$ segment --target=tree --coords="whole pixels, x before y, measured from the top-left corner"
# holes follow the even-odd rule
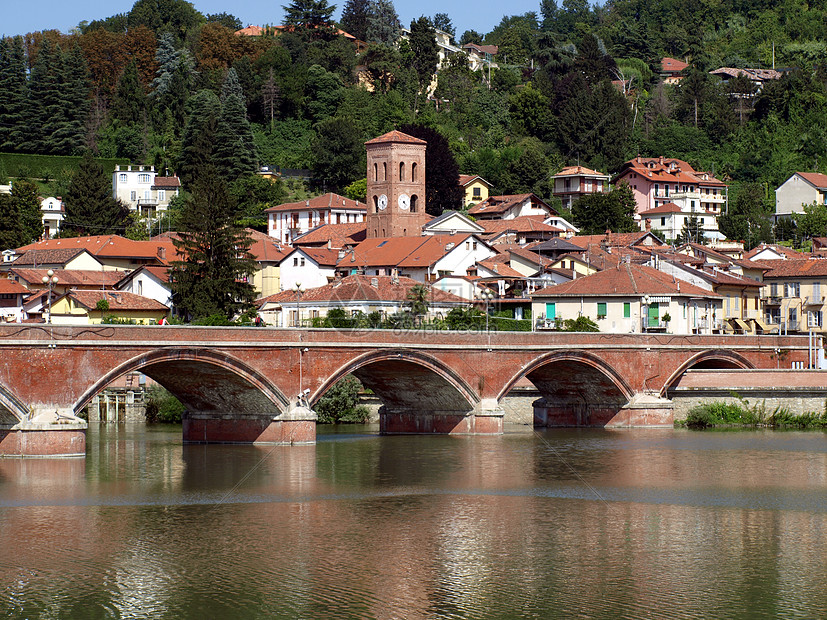
[[[252,307],[255,291],[249,280],[255,269],[255,263],[249,251],[252,242],[247,232],[233,224],[233,206],[226,189],[226,184],[218,176],[213,166],[205,165],[196,175],[190,187],[191,194],[180,215],[179,238],[173,241],[182,259],[172,263],[170,274],[174,306],[180,315],[190,320],[203,319],[219,314],[229,320]]]
[[[214,149],[217,128],[222,112],[222,107],[218,97],[210,90],[201,90],[193,96],[190,105],[190,113],[183,133],[181,155],[178,167],[178,174],[185,187],[191,184],[195,179],[196,172],[209,164],[213,164]]]
[[[320,122],[316,127],[318,136],[315,145],[316,159],[313,166],[313,177],[315,185],[327,191],[341,192],[350,183],[364,175],[366,169],[364,145],[352,118],[332,117]]]
[[[66,236],[102,235],[124,233],[129,223],[129,210],[126,205],[112,197],[111,181],[105,173],[102,166],[96,162],[89,150],[84,155],[73,177],[64,200],[66,211],[66,215],[61,228],[61,233]]]
[[[208,14],[206,17],[207,23],[219,23],[225,27],[233,31],[237,31],[243,29],[243,22],[238,18],[231,14],[224,12],[220,13],[214,14]]]
[[[418,77],[420,94],[424,92],[430,84],[437,68],[438,60],[438,48],[435,38],[435,33],[429,19],[422,15],[420,18],[411,22],[409,42],[412,57],[411,64]]]
[[[222,91],[221,112],[215,132],[214,143],[215,163],[224,179],[229,181],[234,180],[243,175],[257,172],[258,160],[251,127],[246,115],[246,108],[243,94],[234,69],[229,69]]]
[[[366,41],[370,43],[375,43],[387,46],[392,46],[399,37],[399,33],[401,26],[398,15],[393,4],[392,0],[370,0],[369,9],[367,18]]]
[[[815,202],[811,204],[803,205],[804,213],[798,214],[794,214],[792,219],[795,223],[797,229],[797,233],[803,239],[824,236],[827,234],[827,208],[823,205]]]
[[[368,0],[346,0],[342,11],[341,26],[343,30],[356,37],[358,40],[367,41],[367,34],[371,2]]]
[[[434,129],[420,125],[404,124],[398,129],[407,134],[423,140],[427,142],[425,158],[426,202],[426,212],[433,216],[440,216],[445,209],[456,210],[462,206],[463,191],[459,183],[459,169],[446,138]]]
[[[2,193],[0,196],[0,248],[5,249],[11,249],[16,248],[31,242],[24,234],[20,216],[15,203],[9,194]]]
[[[57,129],[62,119],[61,114],[62,110],[60,98],[59,76],[60,70],[60,61],[59,48],[57,51],[46,38],[39,51],[30,75],[26,113],[26,123],[29,129],[26,143],[22,150],[37,153],[53,153],[51,137]]]
[[[133,59],[127,67],[121,77],[110,110],[112,117],[126,123],[138,123],[144,121],[146,109],[146,97],[138,77],[137,65]]]
[[[54,147],[54,152],[65,155],[79,152],[86,142],[86,132],[90,108],[90,85],[88,68],[82,52],[78,45],[74,45],[70,51],[62,56],[62,69],[60,83],[62,115],[63,121],[53,137]]]
[[[30,243],[41,238],[44,230],[40,205],[39,192],[37,185],[29,180],[19,179],[12,184],[11,198],[21,226],[24,243]]]
[[[772,242],[772,228],[770,220],[770,210],[766,203],[764,186],[757,183],[749,183],[736,189],[735,198],[730,203],[728,213],[723,214],[718,217],[719,229],[728,239],[745,241],[745,249],[750,249],[763,242]]]
[[[294,0],[290,4],[282,7],[285,13],[284,25],[291,27],[298,34],[303,37],[312,39],[331,35],[333,33],[332,18],[335,6],[328,5],[327,0]]]
[[[196,28],[205,21],[204,16],[196,10],[192,4],[185,0],[137,0],[128,14],[128,22],[130,30],[140,25],[146,26],[158,35],[161,35],[168,32],[174,35],[178,41],[185,41]]]
[[[483,40],[484,36],[478,32],[474,30],[465,30],[460,39],[460,45],[464,45],[468,43],[473,43],[480,44]]]
[[[267,217],[264,212],[266,208],[283,203],[287,197],[287,192],[281,179],[271,181],[257,174],[250,174],[239,178],[230,185],[229,191],[230,197],[235,205],[234,220],[237,225],[247,228],[254,228],[260,230],[266,230],[267,224]]]
[[[579,227],[583,234],[601,234],[608,230],[616,232],[633,232],[639,229],[634,219],[636,204],[632,190],[627,183],[622,182],[609,193],[596,193],[583,196],[572,205],[572,214],[575,225]]]
[[[352,375],[347,375],[328,390],[314,406],[318,418],[317,422],[322,424],[341,423],[364,423],[369,413],[365,405],[359,405],[359,395],[363,388],[358,379]]]
[[[406,297],[406,301],[404,305],[404,310],[409,313],[414,320],[418,322],[422,322],[423,318],[427,315],[429,307],[428,299],[429,293],[429,289],[420,283],[411,287]]]
[[[5,38],[0,38],[0,91],[3,95],[0,99],[0,151],[16,151],[22,147],[27,129],[25,118],[27,103],[27,92],[26,69],[22,38],[18,36],[12,40]]]
[[[686,220],[679,236],[680,242],[690,242],[705,245],[706,241],[706,237],[704,234],[703,228],[697,215],[693,213]]]
[[[456,31],[448,14],[446,13],[436,13],[434,16],[432,21],[433,27],[449,34],[452,40],[455,39]]]

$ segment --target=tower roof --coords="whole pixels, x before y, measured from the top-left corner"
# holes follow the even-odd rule
[[[370,140],[364,144],[368,145],[391,142],[417,144],[428,144],[425,140],[420,139],[396,130],[393,130],[380,136]]]

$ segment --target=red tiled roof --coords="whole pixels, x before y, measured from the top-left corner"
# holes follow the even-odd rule
[[[388,142],[406,143],[415,144],[427,144],[426,141],[404,133],[397,130],[393,130],[380,136],[367,141],[365,144],[369,145]]]
[[[640,213],[641,217],[663,214],[674,213],[681,213],[682,211],[680,207],[676,204],[672,202],[669,202],[652,209],[647,210]]]
[[[564,231],[557,227],[543,223],[542,216],[537,217],[533,216],[521,216],[507,220],[481,220],[477,222],[489,234],[498,234],[509,231],[518,232],[539,232],[560,233]]]
[[[619,233],[611,232],[609,238],[605,235],[576,235],[568,239],[572,243],[582,248],[586,248],[592,245],[599,246],[605,244],[611,247],[628,247],[637,243],[652,233],[646,232],[641,232]]]
[[[263,36],[264,30],[262,27],[254,25],[248,25],[248,26],[240,30],[235,31],[234,35],[243,36]]]
[[[75,270],[56,269],[52,271],[58,279],[58,284],[70,287],[82,286],[87,287],[99,287],[104,286],[112,288],[122,279],[125,274],[121,271]],[[42,286],[42,278],[47,276],[48,269],[30,268],[12,268],[10,272],[25,282],[40,287]]]
[[[29,290],[16,281],[5,278],[1,278],[0,281],[0,294],[26,294],[30,292]]]
[[[649,158],[639,156],[624,163],[619,173],[615,175],[615,180],[623,179],[633,173],[646,180],[654,182],[689,184],[707,187],[727,187],[727,185],[707,172],[694,170],[691,165],[684,161],[674,158],[653,157]]]
[[[481,45],[474,43],[467,43],[461,47],[464,49],[470,49],[484,53],[495,55],[497,54],[499,49],[497,45]]]
[[[766,249],[770,249],[790,260],[802,260],[805,258],[803,254],[785,246],[774,244],[767,244],[763,243],[744,254],[745,259],[750,260]]]
[[[180,179],[176,176],[155,176],[153,183],[153,188],[177,188],[181,187]]]
[[[303,291],[299,300],[303,303],[330,303],[352,301],[379,301],[402,302],[406,301],[411,288],[418,285],[423,286],[428,290],[428,298],[431,303],[453,303],[466,305],[467,301],[455,295],[405,277],[351,275],[324,286]],[[296,304],[298,293],[294,290],[286,290],[276,294],[256,301],[257,307],[269,303]]]
[[[577,166],[572,166],[566,167],[554,176],[556,177],[573,176],[596,176],[609,178],[609,174],[602,173],[579,165]]]
[[[171,241],[165,240],[135,241],[116,235],[92,236],[44,240],[19,248],[18,251],[25,251],[36,249],[39,254],[41,250],[64,249],[84,249],[95,257],[134,259],[154,259],[164,262],[172,260],[177,256],[175,248]]]
[[[489,183],[479,175],[469,175],[459,174],[459,184],[464,187],[477,180],[490,187],[490,183]]]
[[[74,299],[77,303],[89,309],[94,309],[97,303],[102,299],[106,299],[109,304],[110,311],[119,311],[142,310],[152,311],[155,310],[167,311],[168,307],[153,299],[122,291],[116,292],[112,291],[80,290],[73,289],[69,292],[69,296]]]
[[[823,277],[827,276],[827,259],[819,258],[817,259],[789,260],[784,260],[766,261],[771,262],[771,266],[770,270],[764,273],[764,279],[800,277]]]
[[[358,201],[354,201],[334,193],[328,193],[308,200],[286,203],[265,209],[265,213],[289,211],[313,210],[342,209],[355,210],[367,213],[367,208],[365,204]]]
[[[684,281],[680,281],[651,267],[629,263],[622,263],[615,267],[601,271],[594,274],[577,278],[571,281],[544,288],[536,292],[533,297],[599,296],[619,296],[658,295],[704,297],[720,297],[716,294]]]
[[[46,264],[55,265],[57,264],[64,265],[85,251],[85,248],[38,249],[40,248],[25,251],[11,263],[12,267],[27,265],[33,265]]]
[[[469,215],[478,215],[492,213],[502,214],[511,208],[517,206],[534,197],[538,203],[548,208],[550,213],[553,213],[553,209],[531,193],[525,193],[527,194],[491,196],[481,202],[476,204],[468,211]]]
[[[817,188],[822,189],[827,188],[827,175],[819,173],[800,172],[796,172],[796,174],[804,179]]]
[[[300,246],[325,245],[330,242],[331,247],[339,249],[349,245],[354,245],[366,239],[366,225],[364,221],[357,223],[327,224],[312,229],[293,240],[293,246]]]
[[[493,257],[480,261],[478,264],[494,272],[496,275],[506,277],[512,277],[525,278],[524,274],[517,271],[510,266],[507,261],[503,261],[497,260],[499,257]]]
[[[782,77],[782,73],[773,69],[758,69],[744,68],[723,67],[709,72],[714,75],[733,77],[744,76],[751,80],[756,81],[777,80]]]
[[[471,235],[433,235],[435,236],[413,237],[378,238],[367,239],[354,248],[353,253],[348,252],[339,262],[338,266],[353,267],[394,267],[407,268],[428,267],[440,259],[451,249],[467,240]]]
[[[303,253],[321,266],[328,267],[335,267],[340,260],[340,250],[315,247],[300,247],[293,249],[290,253],[285,254],[285,258],[294,252],[299,251]]]
[[[664,57],[661,61],[662,72],[673,73],[677,73],[685,69],[689,66],[688,63],[682,61],[674,58],[668,57]]]

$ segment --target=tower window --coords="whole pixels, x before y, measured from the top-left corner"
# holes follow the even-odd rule
[[[410,198],[410,212],[417,212],[418,201],[418,197],[416,195],[412,195]]]
[[[376,163],[374,163],[373,166],[373,171],[374,181],[378,181],[378,167]]]
[[[413,162],[411,166],[411,181],[413,182],[417,182],[417,179],[418,167],[416,162]]]
[[[387,163],[383,163],[383,181],[387,181]]]
[[[399,167],[399,179],[400,183],[405,181],[405,164],[404,162],[400,162]]]
[[[378,198],[375,194],[373,197],[373,199],[374,213],[378,213]]]

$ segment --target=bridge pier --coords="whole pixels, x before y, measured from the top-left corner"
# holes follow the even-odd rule
[[[86,450],[86,431],[89,425],[83,420],[76,417],[71,409],[51,406],[38,406],[32,408],[32,412],[26,419],[15,424],[0,424],[0,457],[49,458],[74,457],[84,457]]]
[[[671,428],[674,422],[672,401],[652,393],[643,392],[634,395],[625,405],[620,406],[615,403],[599,403],[591,404],[549,400],[545,398],[538,399],[534,404],[534,427],[594,427],[617,428],[631,427],[654,428]]]
[[[380,434],[386,435],[405,434],[441,434],[464,435],[482,435],[503,434],[504,411],[494,399],[484,399],[476,408],[470,411],[424,411],[419,409],[382,406],[379,411],[380,421]]]
[[[236,413],[220,414],[214,412],[200,413],[185,413],[183,417],[183,440],[188,443],[247,443],[281,445],[313,444],[316,440],[316,414],[309,407],[297,406],[284,413],[275,415],[243,414]]]

